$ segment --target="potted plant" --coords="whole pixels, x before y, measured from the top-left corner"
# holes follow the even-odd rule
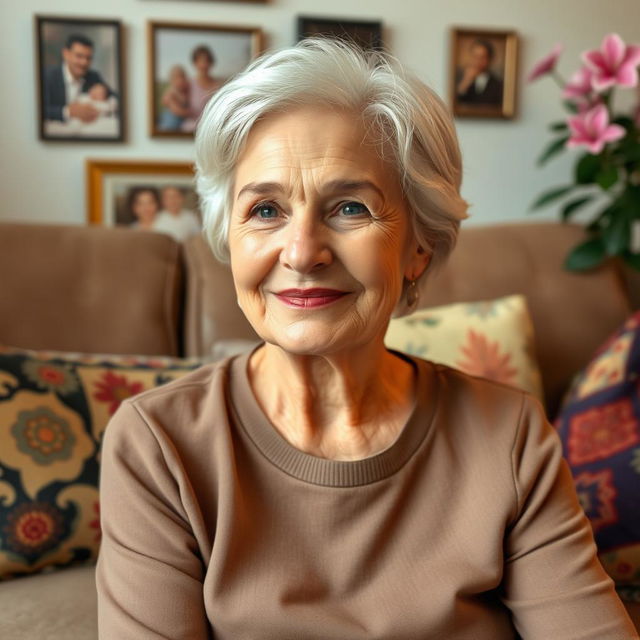
[[[573,183],[557,186],[543,193],[531,206],[536,210],[552,203],[561,203],[560,214],[564,222],[586,205],[594,205],[594,217],[586,227],[588,239],[573,249],[566,259],[565,267],[570,270],[585,270],[595,267],[609,256],[617,256],[636,270],[640,269],[640,101],[630,114],[615,112],[614,96],[615,90],[638,87],[638,67],[640,63],[640,46],[625,44],[618,34],[609,34],[604,38],[600,48],[582,53],[583,66],[566,82],[555,68],[563,48],[558,44],[550,54],[535,65],[528,77],[529,83],[545,75],[553,77],[562,89],[563,104],[569,113],[567,120],[550,123],[550,129],[555,135],[538,160],[540,166],[566,149],[579,149],[584,151],[576,158]]]

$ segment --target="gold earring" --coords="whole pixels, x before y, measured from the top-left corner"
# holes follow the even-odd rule
[[[412,310],[416,307],[418,301],[419,295],[417,284],[415,279],[410,281],[406,291],[406,299],[408,308]]]

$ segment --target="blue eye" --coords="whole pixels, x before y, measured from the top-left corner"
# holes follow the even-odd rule
[[[363,204],[356,202],[346,202],[340,206],[340,212],[347,216],[355,216],[369,213],[367,208]]]
[[[252,211],[252,215],[264,220],[276,218],[278,214],[277,209],[273,205],[267,204],[258,204]]]

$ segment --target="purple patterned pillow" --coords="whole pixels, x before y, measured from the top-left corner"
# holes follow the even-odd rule
[[[637,312],[599,349],[590,363],[576,378],[556,422],[557,427],[581,503],[592,525],[602,564],[615,581],[621,596],[626,599],[640,601],[640,312]]]

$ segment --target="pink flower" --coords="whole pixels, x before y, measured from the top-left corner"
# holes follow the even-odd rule
[[[615,124],[609,124],[609,114],[607,109],[603,104],[599,104],[582,114],[577,115],[568,119],[568,123],[571,134],[566,147],[586,146],[591,154],[599,154],[607,143],[623,138],[626,132],[623,127]]]
[[[582,100],[588,97],[592,90],[592,84],[593,72],[587,67],[583,67],[573,74],[563,90],[563,97],[572,100]]]
[[[545,57],[536,64],[534,66],[527,78],[527,82],[531,82],[553,71],[557,63],[559,57],[564,47],[560,44],[556,44],[550,54]]]
[[[584,63],[593,71],[592,84],[594,90],[601,92],[617,84],[626,87],[635,87],[638,83],[638,74],[637,67],[640,62],[640,46],[631,45],[627,46],[618,34],[608,34],[604,39],[600,49],[584,52],[582,56]]]

